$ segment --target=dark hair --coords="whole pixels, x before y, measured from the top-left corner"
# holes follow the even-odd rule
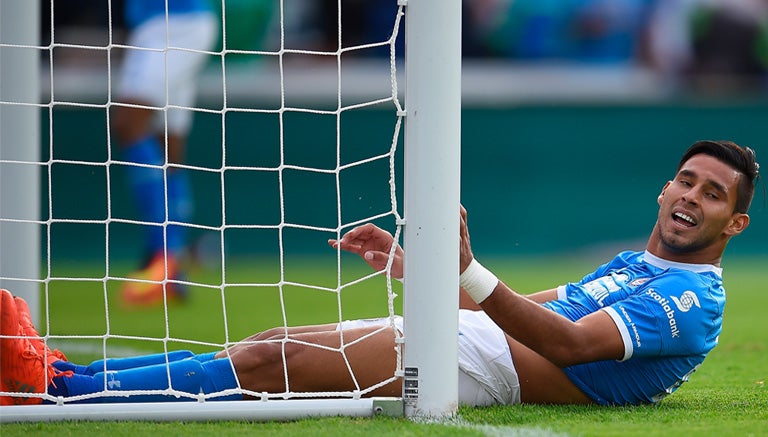
[[[746,213],[749,209],[753,197],[755,185],[759,177],[759,165],[756,161],[755,153],[750,147],[742,147],[733,142],[721,140],[717,141],[707,140],[703,140],[695,143],[685,152],[680,161],[678,167],[678,171],[693,156],[699,154],[705,154],[713,157],[728,165],[742,174],[738,186],[737,201],[735,207],[735,212],[742,213]]]

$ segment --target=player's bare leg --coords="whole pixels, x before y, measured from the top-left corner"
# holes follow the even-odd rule
[[[339,331],[332,324],[301,328],[292,328],[288,338],[302,343],[278,341],[285,338],[285,332],[281,327],[248,338],[259,343],[243,343],[228,350],[242,388],[256,392],[280,393],[287,390],[283,358],[285,354],[290,392],[349,391],[368,388],[394,376],[396,364],[396,356],[393,330],[387,328],[373,334],[378,328],[362,328]],[[398,379],[372,391],[368,396],[398,396],[401,392],[401,381]],[[346,346],[339,352],[342,334]],[[226,355],[223,351],[218,357]]]
[[[508,336],[507,340],[509,344],[517,373],[519,378],[521,391],[521,399],[522,403],[545,404],[590,404],[594,403],[584,393],[575,386],[561,369],[534,351]]]

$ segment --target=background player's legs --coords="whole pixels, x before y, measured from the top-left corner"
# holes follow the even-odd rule
[[[141,282],[126,282],[121,293],[123,302],[130,305],[149,305],[162,302],[164,297],[161,281],[165,279],[176,279],[178,275],[178,264],[177,255],[185,246],[184,235],[184,228],[179,226],[159,226],[166,220],[166,210],[169,220],[186,221],[189,217],[178,212],[175,196],[182,198],[181,204],[186,204],[190,195],[190,190],[186,181],[186,175],[173,177],[174,171],[165,172],[160,168],[129,166],[127,170],[128,185],[138,208],[139,217],[142,221],[158,224],[147,226],[147,238],[145,244],[145,261],[142,271],[132,275],[139,279],[155,281],[155,283]],[[165,165],[165,138],[161,143],[157,133],[152,130],[153,118],[158,112],[150,109],[119,106],[116,110],[114,117],[114,131],[128,162],[155,166]],[[167,284],[167,297],[171,300],[185,297],[184,289],[174,284]],[[166,196],[168,200],[168,207],[166,207]]]
[[[156,109],[116,106],[114,117],[114,131],[128,162],[152,165],[183,164],[188,133],[191,127],[193,115],[192,110],[184,109],[194,105],[197,78],[208,57],[203,51],[212,48],[216,40],[219,25],[214,13],[202,12],[153,18],[135,28],[129,38],[129,46],[159,49],[154,50],[128,49],[124,58],[121,80],[117,94],[121,103],[138,104]],[[186,289],[176,282],[164,286],[160,283],[166,279],[183,279],[179,259],[187,245],[185,226],[169,225],[165,226],[149,226],[144,266],[134,277],[154,282],[127,282],[121,293],[124,303],[131,305],[149,305],[161,303],[166,299],[186,298]],[[184,170],[172,165],[165,170],[142,167],[131,167],[128,172],[129,184],[140,211],[140,218],[149,223],[162,223],[166,220],[184,223],[190,222],[192,214],[192,192],[188,176]]]
[[[148,109],[128,107],[117,107],[114,114],[114,131],[118,142],[121,146],[125,160],[132,163],[156,166],[162,166],[164,162],[164,146],[158,139],[155,133],[150,130],[152,123],[152,117],[156,115],[156,111]],[[165,177],[162,169],[136,166],[128,166],[127,175],[129,188],[138,208],[139,218],[143,221],[160,224],[165,220],[166,211],[165,202]],[[148,230],[147,249],[151,256],[162,250],[165,246],[162,226],[151,226]]]

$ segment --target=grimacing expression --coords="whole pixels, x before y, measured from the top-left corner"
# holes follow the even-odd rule
[[[741,173],[710,155],[700,154],[691,157],[680,169],[673,180],[666,184],[659,198],[658,230],[661,241],[669,250],[680,253],[698,251],[714,245],[721,245],[723,249],[730,236],[740,233],[746,225],[741,218],[746,215],[735,213],[738,184]]]

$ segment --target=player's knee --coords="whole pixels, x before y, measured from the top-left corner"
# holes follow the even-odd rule
[[[236,369],[240,372],[248,373],[252,372],[265,373],[272,373],[274,369],[280,369],[276,371],[282,373],[283,351],[282,343],[278,342],[260,341],[239,349],[231,355],[232,362]]]
[[[245,389],[260,392],[264,391],[271,392],[285,390],[284,379],[283,348],[281,342],[258,342],[236,350],[231,355],[232,363],[236,370],[237,376],[241,384]]]
[[[148,128],[148,123],[149,117],[145,114],[146,110],[124,107],[120,107],[113,113],[112,118],[111,127],[119,142],[124,145],[129,144],[145,136]]]
[[[274,341],[286,338],[286,332],[285,328],[281,327],[275,327],[264,331],[251,338],[255,340],[260,341],[270,340]]]

